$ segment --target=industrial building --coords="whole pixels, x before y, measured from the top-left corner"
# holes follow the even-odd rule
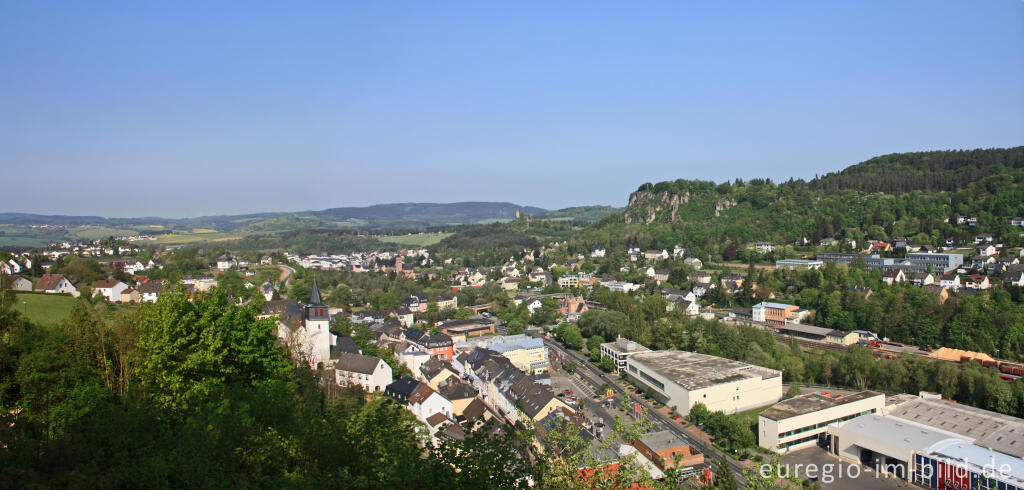
[[[871,390],[842,396],[833,396],[828,393],[814,393],[798,396],[778,403],[759,414],[758,427],[758,442],[761,447],[780,453],[811,447],[826,442],[828,426],[834,423],[841,423],[859,416],[880,413],[885,405],[885,395]]]
[[[827,343],[842,345],[852,345],[856,343],[860,340],[860,334],[853,332],[809,325],[793,324],[789,324],[776,327],[775,330],[781,334]]]
[[[602,357],[609,357],[615,362],[616,370],[621,371],[626,368],[626,361],[629,356],[643,352],[649,352],[649,349],[638,343],[621,337],[612,342],[601,344],[600,349]]]
[[[887,404],[882,415],[873,414],[860,416],[846,422],[829,426],[827,444],[831,453],[852,463],[861,463],[929,488],[964,488],[1009,489],[1024,488],[1024,427],[1024,420],[942,400],[936,396],[923,394],[918,397],[906,397],[902,403]]]
[[[694,404],[701,402],[711,411],[720,411],[730,414],[774,403],[782,398],[782,377],[780,371],[718,357],[691,352],[669,350],[636,353],[627,357],[625,373],[630,379],[651,392],[667,406],[674,407],[679,413],[686,414]]]
[[[799,323],[810,314],[808,310],[802,309],[795,305],[767,302],[762,302],[752,306],[752,319],[757,322],[767,323],[771,325],[783,325],[793,323]]]

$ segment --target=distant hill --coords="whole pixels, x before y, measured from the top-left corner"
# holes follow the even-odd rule
[[[548,213],[546,209],[501,202],[460,202],[456,203],[406,203],[384,204],[365,207],[348,207],[290,213],[278,212],[215,216],[176,219],[155,217],[123,218],[109,218],[94,216],[47,215],[23,213],[0,213],[0,248],[21,248],[41,245],[53,241],[100,238],[136,234],[165,235],[166,243],[193,243],[206,240],[259,235],[263,237],[283,232],[316,230],[417,231],[432,228],[482,224],[514,220],[517,210],[533,216]]]
[[[510,220],[516,218],[516,211],[520,211],[533,215],[548,212],[545,209],[508,203],[490,202],[458,202],[456,203],[406,203],[384,204],[362,207],[348,207],[328,209],[309,213],[320,218],[350,224],[358,227],[381,228],[410,228],[466,224],[477,224]]]
[[[609,215],[623,211],[624,208],[618,208],[610,206],[595,205],[593,206],[582,206],[565,208],[535,215],[536,218],[542,219],[565,220],[588,222],[595,222],[600,220]]]

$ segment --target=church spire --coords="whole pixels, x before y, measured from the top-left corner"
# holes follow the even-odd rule
[[[314,276],[313,282],[310,300],[309,303],[311,305],[323,305],[323,304],[318,286]]]

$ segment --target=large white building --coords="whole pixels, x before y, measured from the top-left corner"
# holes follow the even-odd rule
[[[1024,420],[923,395],[887,405],[882,415],[863,415],[843,423],[828,426],[826,443],[831,453],[849,462],[865,464],[929,488],[1024,488]],[[995,475],[983,466],[994,463]],[[998,473],[1003,464],[1007,471]]]
[[[885,396],[880,392],[864,391],[843,396],[833,396],[826,393],[811,393],[782,401],[759,414],[757,441],[761,447],[781,453],[813,446],[826,440],[826,431],[829,424],[845,422],[858,416],[881,413],[885,404]]]
[[[612,342],[605,343],[600,345],[600,352],[603,357],[609,357],[613,360],[618,371],[623,371],[626,367],[626,361],[629,356],[643,352],[649,352],[649,349],[636,342],[621,337]]]
[[[728,414],[751,409],[778,402],[782,397],[782,377],[780,371],[718,357],[691,352],[670,350],[644,352],[631,355],[626,360],[626,375],[637,383],[653,392],[657,398],[685,415],[698,402],[702,403],[711,411],[721,411]]]

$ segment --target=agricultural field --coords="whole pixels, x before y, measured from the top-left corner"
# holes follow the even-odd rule
[[[239,239],[243,237],[235,233],[210,231],[212,232],[190,233],[179,233],[158,235],[156,242],[162,244],[172,245],[204,242],[211,241],[221,241]]]
[[[38,247],[46,245],[49,241],[38,238],[19,236],[6,236],[0,235],[0,248],[7,247],[13,247],[17,248],[24,247]]]
[[[57,325],[67,317],[78,299],[68,295],[60,294],[32,293],[22,292],[17,294],[14,309],[18,311],[31,321],[43,325]]]
[[[398,244],[403,246],[426,247],[437,244],[446,237],[453,235],[453,233],[420,233],[416,234],[387,236],[381,236],[377,237],[381,242]]]
[[[70,229],[70,236],[76,238],[87,240],[92,240],[105,238],[113,236],[127,236],[139,233],[136,229],[116,228],[97,226],[79,226]]]

